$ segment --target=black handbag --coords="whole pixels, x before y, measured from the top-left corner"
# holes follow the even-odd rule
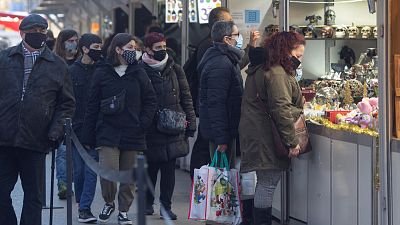
[[[177,135],[186,131],[186,114],[181,112],[174,111],[166,108],[164,108],[158,112],[158,115],[157,128],[160,132],[171,135]]]
[[[123,111],[125,106],[125,102],[126,90],[123,90],[118,94],[108,98],[101,101],[100,105],[100,109],[103,114],[107,115],[111,115],[119,113]]]

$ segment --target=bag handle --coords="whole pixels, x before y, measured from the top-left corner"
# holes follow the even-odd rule
[[[218,150],[216,150],[214,154],[213,159],[210,165],[210,167],[221,168],[225,168],[228,172],[230,169],[230,168],[227,157],[225,152],[220,152],[221,156],[221,160],[218,167]]]

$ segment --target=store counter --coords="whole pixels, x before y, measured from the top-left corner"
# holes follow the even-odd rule
[[[370,136],[335,130],[319,125],[309,124],[309,130],[311,134],[312,152],[302,155],[298,158],[293,160],[289,178],[290,200],[290,217],[306,223],[310,225],[334,225],[338,224],[343,225],[372,225],[372,207],[374,155],[376,148],[376,138]],[[280,219],[280,184],[278,189],[275,194],[274,201],[274,216]]]

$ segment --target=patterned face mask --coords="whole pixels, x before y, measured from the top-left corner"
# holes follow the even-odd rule
[[[122,55],[122,56],[126,62],[130,65],[135,63],[137,61],[136,56],[136,51],[134,50],[124,50],[124,51]]]

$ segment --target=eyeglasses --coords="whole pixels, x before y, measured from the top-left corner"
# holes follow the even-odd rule
[[[239,36],[240,35],[239,31],[238,33],[232,33],[231,36]]]

